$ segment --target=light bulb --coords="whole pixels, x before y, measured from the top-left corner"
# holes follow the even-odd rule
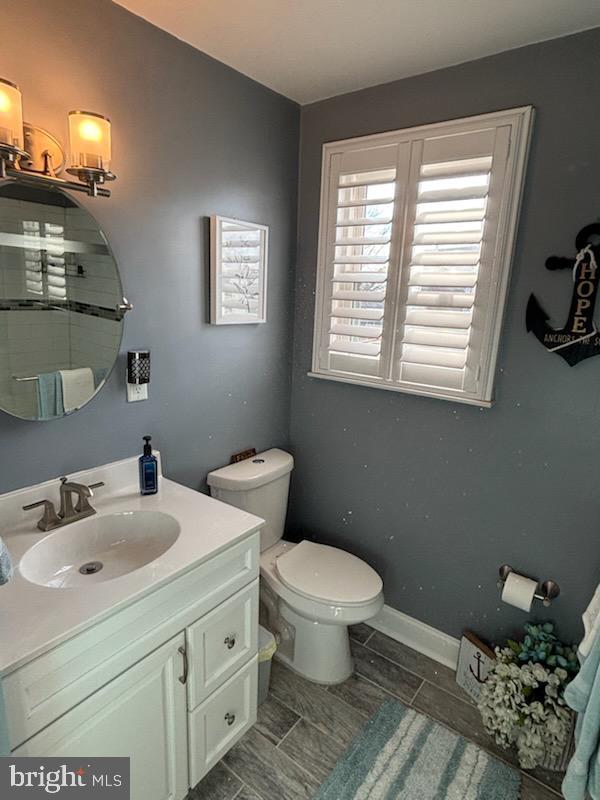
[[[70,170],[84,170],[89,169],[109,172],[111,159],[111,128],[109,119],[91,112],[73,111],[69,113],[70,165]]]
[[[5,113],[10,111],[12,103],[6,91],[0,88],[0,113]]]
[[[84,119],[79,126],[79,132],[82,139],[87,141],[98,142],[102,140],[102,131],[100,126],[95,121],[88,119]]]
[[[3,79],[0,79],[0,145],[4,144],[12,147],[16,147],[23,151],[23,135],[22,102],[20,91],[16,85]]]

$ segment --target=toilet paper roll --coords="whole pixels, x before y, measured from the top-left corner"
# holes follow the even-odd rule
[[[538,583],[533,580],[519,574],[512,572],[507,576],[502,593],[502,601],[524,611],[530,611],[534,597],[538,587]]]

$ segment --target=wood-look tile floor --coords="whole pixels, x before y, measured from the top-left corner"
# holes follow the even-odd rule
[[[352,649],[355,661],[355,673],[342,685],[324,687],[308,682],[275,661],[272,665],[271,690],[268,700],[259,707],[257,723],[192,791],[189,800],[311,800],[322,782],[366,721],[387,698],[395,697],[476,743],[489,752],[512,765],[516,764],[514,755],[499,748],[484,731],[477,708],[455,682],[454,673],[449,669],[365,625],[351,627]],[[560,775],[537,770],[523,774],[521,800],[557,800],[560,796]]]

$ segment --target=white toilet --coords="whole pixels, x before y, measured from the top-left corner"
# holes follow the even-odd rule
[[[213,497],[264,518],[266,524],[261,533],[261,605],[267,627],[276,635],[278,642],[277,657],[292,669],[310,680],[325,684],[341,683],[351,675],[353,668],[349,645],[348,626],[366,621],[377,614],[383,605],[382,580],[372,568],[360,559],[340,549],[304,540],[297,544],[282,540],[287,509],[290,474],[293,467],[293,457],[280,449],[271,449],[252,458],[211,472],[207,479]]]

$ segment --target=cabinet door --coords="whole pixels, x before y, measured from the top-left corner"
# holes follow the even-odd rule
[[[251,661],[216,691],[201,705],[189,714],[189,751],[190,785],[195,786],[202,778],[257,720],[257,686],[258,668],[257,655]]]
[[[258,615],[259,583],[257,579],[186,630],[190,668],[190,677],[188,683],[188,706],[190,710],[194,709],[257,653],[258,643]]]
[[[182,632],[115,679],[15,750],[15,756],[65,756],[130,756],[131,774],[131,800],[181,800],[188,791],[187,754],[186,691],[179,678],[183,673],[183,659],[177,648],[184,647],[184,636]]]

